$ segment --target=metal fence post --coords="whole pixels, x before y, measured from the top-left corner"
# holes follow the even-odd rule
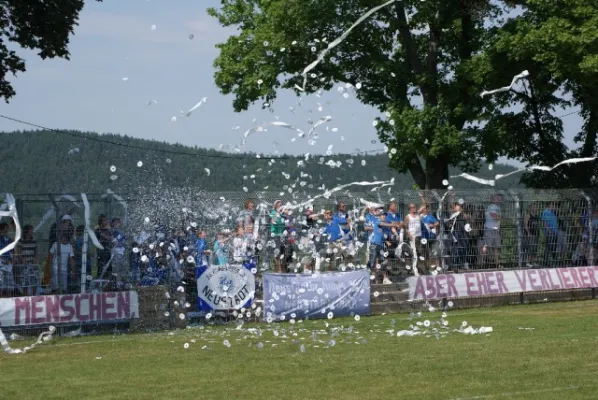
[[[436,190],[433,190],[432,193],[438,202],[438,206],[436,212],[436,217],[440,223],[437,233],[437,238],[439,246],[440,252],[440,263],[443,271],[447,271],[448,267],[445,255],[446,255],[445,246],[444,247],[445,242],[444,238],[445,232],[444,221],[442,213],[443,213],[443,209],[442,209],[445,196],[448,194],[448,190],[442,197]],[[429,212],[432,212],[431,208]]]
[[[594,248],[593,244],[594,242],[593,237],[592,214],[593,214],[592,207],[592,202],[590,197],[581,189],[581,193],[587,201],[587,206],[588,218],[587,227],[583,227],[588,229],[589,254],[588,265],[593,266],[594,264]]]
[[[522,269],[523,265],[523,252],[522,247],[523,238],[522,215],[520,200],[518,196],[514,190],[509,189],[509,193],[515,201],[516,216],[517,238],[518,265],[518,269]]]

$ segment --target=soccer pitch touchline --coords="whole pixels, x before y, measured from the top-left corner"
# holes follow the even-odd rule
[[[522,395],[544,393],[562,391],[567,391],[586,388],[592,388],[597,386],[595,385],[580,385],[578,386],[559,387],[553,388],[541,389],[525,391],[515,392],[508,392],[493,394],[468,397],[453,398],[452,400],[469,400],[486,399],[502,397],[518,396]]]

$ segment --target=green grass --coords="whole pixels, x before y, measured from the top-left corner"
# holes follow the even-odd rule
[[[450,399],[458,398],[551,399],[595,399],[598,388],[598,318],[598,300],[448,312],[450,327],[458,327],[464,319],[474,327],[491,326],[495,331],[488,335],[468,335],[452,332],[437,340],[435,336],[405,337],[391,336],[386,330],[409,329],[408,315],[364,317],[358,322],[352,319],[308,321],[298,324],[252,325],[263,330],[262,337],[247,331],[248,325],[237,331],[234,326],[197,328],[171,333],[88,337],[58,340],[38,347],[25,355],[0,355],[0,391],[3,399],[63,399],[67,398],[142,399],[198,398],[203,399]],[[342,327],[344,332],[334,337],[336,345],[328,347],[331,329]],[[422,319],[438,320],[440,313],[424,313]],[[322,331],[317,338],[320,342],[312,340],[312,330]],[[307,347],[304,353],[293,340],[298,340]],[[13,346],[25,346],[28,342],[12,342]],[[222,344],[225,339],[232,343],[229,349]],[[256,348],[259,341],[265,345],[263,349]],[[190,343],[190,349],[184,349],[184,343]]]

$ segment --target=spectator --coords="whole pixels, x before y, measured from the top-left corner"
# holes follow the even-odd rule
[[[63,294],[68,292],[68,279],[69,269],[74,278],[76,269],[73,248],[69,241],[69,236],[66,232],[61,236],[60,244],[56,243],[53,245],[49,252],[47,262],[52,265],[51,278],[52,290],[54,294]]]
[[[543,232],[546,240],[545,245],[544,258],[543,262],[545,267],[551,267],[555,266],[556,260],[558,240],[558,220],[554,210],[555,206],[554,202],[550,202],[545,210],[543,211],[541,216]]]
[[[376,214],[377,216],[378,210],[373,206],[369,206],[371,207],[366,206],[362,211],[360,218],[361,221],[363,221],[363,234],[362,238],[369,244],[369,239],[371,234],[373,230],[373,224],[376,219]]]
[[[203,229],[199,232],[199,236],[196,243],[196,265],[198,266],[209,265],[209,259],[210,251],[207,244],[206,239],[206,233]]]
[[[239,214],[237,218],[237,227],[243,229],[244,235],[253,235],[253,229],[255,220],[254,215],[255,204],[253,200],[248,199],[244,201],[244,208]]]
[[[242,263],[246,259],[247,255],[247,242],[245,239],[245,232],[244,228],[239,226],[237,229],[236,234],[233,240],[233,258],[236,263]]]
[[[103,247],[103,249],[98,249],[97,254],[97,270],[96,275],[99,280],[105,275],[111,277],[112,269],[110,265],[111,251],[114,238],[111,231],[110,222],[104,214],[101,214],[98,219],[98,227],[95,232],[97,238],[99,242]]]
[[[422,220],[421,222],[420,212],[423,211],[423,204],[418,211],[417,207],[414,203],[410,203],[408,208],[409,212],[405,217],[403,224],[406,229],[405,231],[411,250],[412,259],[411,260],[412,264],[411,266],[414,274],[419,276],[419,270],[418,265],[421,254]]]
[[[286,245],[283,235],[286,227],[286,223],[285,219],[287,214],[284,211],[282,205],[282,200],[276,200],[273,205],[273,209],[269,212],[270,226],[270,237],[273,241],[272,245],[270,246],[271,252],[274,258],[276,272],[283,272],[283,261],[285,261]]]
[[[70,241],[74,233],[73,222],[72,217],[68,214],[62,215],[58,224],[53,223],[50,229],[49,241],[49,248],[56,242],[57,238],[62,236],[63,232],[68,236]]]
[[[487,208],[485,214],[485,220],[484,239],[486,251],[490,251],[491,260],[495,268],[502,268],[500,261],[501,235],[500,237],[500,226],[502,218],[500,205],[502,201],[501,195],[496,195],[492,199],[492,203]]]
[[[386,222],[387,215],[382,208],[374,212],[376,214],[370,219],[371,223],[371,231],[369,247],[369,251],[368,266],[371,271],[375,271],[380,267],[382,270],[382,275],[381,284],[393,284],[389,276],[390,274],[387,268],[382,268],[381,264],[384,262],[384,233],[383,229],[387,227],[389,228],[393,228],[393,224]]]
[[[538,213],[537,203],[532,203],[528,208],[524,216],[523,226],[524,228],[523,249],[522,247],[523,255],[523,259],[528,269],[536,266],[536,260],[539,241],[540,227],[540,217]]]
[[[25,225],[23,228],[22,238],[17,245],[17,249],[16,253],[20,271],[19,272],[19,283],[23,296],[34,296],[40,283],[40,274],[39,268],[36,264],[37,252],[37,242],[35,238],[34,227],[31,225]]]
[[[421,210],[422,239],[425,239],[425,243],[422,243],[422,254],[426,261],[427,269],[430,270],[435,266],[440,266],[440,246],[437,238],[439,226],[440,224],[437,218],[429,212],[429,207],[422,197],[423,203]]]
[[[445,228],[449,233],[449,237],[451,245],[451,268],[454,272],[458,272],[459,269],[469,269],[469,267],[466,263],[468,236],[465,228],[467,221],[459,203],[454,203],[452,209],[453,212],[447,221],[445,221]]]
[[[337,212],[333,216],[333,218],[338,225],[342,233],[342,237],[343,243],[338,245],[337,252],[342,250],[343,258],[349,260],[354,251],[352,241],[353,243],[353,236],[351,232],[351,219],[348,215],[346,211],[346,204],[342,202],[337,204]]]
[[[220,232],[216,235],[216,239],[214,243],[214,253],[215,257],[216,265],[226,265],[228,262],[228,252],[227,237],[224,232]]]
[[[15,281],[14,283],[13,264],[13,249],[0,256],[0,297],[11,297],[14,289]],[[0,249],[7,247],[12,241],[8,236],[9,225],[4,222],[0,222]]]
[[[392,257],[395,253],[395,251],[400,243],[402,242],[402,236],[398,233],[402,226],[403,220],[400,215],[397,211],[397,206],[396,202],[392,201],[388,204],[385,220],[386,223],[391,224],[391,227],[387,226],[383,228],[385,239],[386,244],[387,242],[386,250]]]
[[[120,229],[121,223],[120,218],[116,217],[111,220],[111,230],[113,238],[111,252],[111,264],[113,275],[112,275],[117,283],[117,288],[120,288],[124,284],[130,283],[130,272],[126,262],[125,251],[126,253],[126,238]]]

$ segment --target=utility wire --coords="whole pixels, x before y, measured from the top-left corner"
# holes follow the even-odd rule
[[[279,156],[259,155],[250,156],[245,153],[237,155],[209,154],[193,153],[189,152],[165,149],[159,149],[138,145],[105,139],[98,137],[90,136],[80,133],[75,132],[50,128],[12,117],[0,114],[0,118],[2,118],[17,123],[60,134],[64,134],[81,139],[93,141],[122,147],[142,150],[162,153],[189,156],[225,159],[240,159],[245,158],[271,160],[271,159],[278,160],[301,159],[305,156]],[[357,156],[361,154],[372,154],[384,152],[383,148],[378,150],[370,150],[347,155]],[[159,143],[161,144],[169,145],[165,143]]]

